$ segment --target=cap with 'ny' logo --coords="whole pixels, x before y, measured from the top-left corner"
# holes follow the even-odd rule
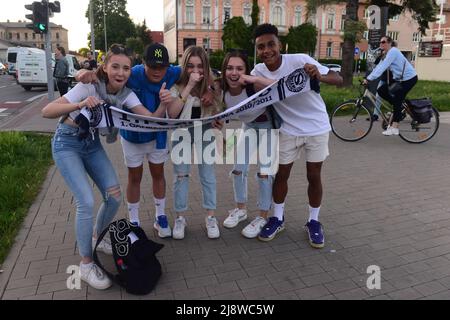
[[[169,56],[166,47],[161,44],[157,43],[151,45],[146,49],[145,60],[147,65],[150,66],[169,66]]]

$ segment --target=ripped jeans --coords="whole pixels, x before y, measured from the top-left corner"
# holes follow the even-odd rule
[[[248,199],[248,176],[250,157],[250,152],[256,152],[248,143],[245,147],[245,161],[237,161],[231,173],[233,180],[234,197],[236,203],[247,203]],[[261,175],[262,169],[270,167],[270,165],[261,164],[258,156],[258,164],[259,170],[257,175],[258,185],[259,183],[257,205],[259,210],[265,211],[269,211],[272,203],[272,186],[274,178],[272,175]],[[251,128],[256,130],[258,139],[258,149],[260,146],[259,131],[270,129],[272,128],[271,121],[266,122],[250,123],[243,123],[243,129],[247,130]],[[267,143],[270,144],[270,134],[268,133]],[[240,138],[238,143],[243,144],[244,142],[242,138]]]
[[[119,182],[114,169],[101,144],[98,133],[94,135],[94,140],[91,135],[86,139],[80,141],[77,136],[78,128],[63,124],[59,124],[52,142],[52,146],[53,158],[61,174],[72,193],[76,202],[76,234],[79,251],[82,257],[92,257],[93,220],[95,199],[91,181],[88,176],[92,179],[99,189],[102,195],[102,203],[97,213],[96,228],[96,234],[98,235],[106,228],[116,215],[122,199]]]

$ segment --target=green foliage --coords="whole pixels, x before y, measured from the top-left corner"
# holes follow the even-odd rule
[[[14,239],[27,212],[38,192],[48,170],[52,162],[50,137],[41,135],[20,133],[16,132],[4,132],[0,134],[0,169],[0,263],[4,260],[11,246],[13,245]]]
[[[132,38],[127,38],[126,41],[126,47],[132,49],[134,53],[142,55],[144,50],[144,46],[143,42],[140,37],[134,37]]]
[[[151,32],[148,28],[146,24],[146,20],[144,18],[143,24],[137,24],[136,27],[136,34],[137,38],[140,38],[142,42],[144,48],[148,45],[150,45],[153,41],[152,42]]]
[[[94,15],[94,32],[96,43],[96,49],[99,49],[103,51],[107,51],[105,47],[104,34],[104,20],[103,1],[105,1],[107,37],[108,46],[114,43],[125,44],[127,38],[134,37],[136,36],[136,28],[126,9],[127,0],[96,0],[92,0]],[[89,12],[89,5],[86,14],[90,24]],[[91,37],[89,33],[88,40],[90,41]]]
[[[88,48],[82,48],[78,50],[78,54],[79,54],[84,57],[87,57],[87,53],[91,50]]]
[[[223,31],[222,39],[224,46],[225,50],[233,48],[238,48],[247,50],[249,53],[253,51],[253,41],[251,33],[249,27],[245,23],[244,19],[240,16],[238,17],[234,17],[228,20],[224,26]]]
[[[314,53],[317,41],[317,31],[316,27],[309,23],[305,23],[295,27],[290,27],[289,32],[285,40],[288,45],[288,51],[298,53],[304,53],[312,55]]]
[[[346,20],[345,23],[344,33],[343,38],[344,42],[346,40],[352,41],[353,43],[357,43],[361,41],[363,38],[363,34],[367,29],[367,27],[365,21],[360,21]]]

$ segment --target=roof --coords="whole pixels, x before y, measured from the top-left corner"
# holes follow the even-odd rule
[[[26,28],[26,24],[27,25],[31,23],[31,21],[29,22],[0,22],[0,26],[2,26],[8,28]],[[53,23],[50,23],[50,28],[60,28],[66,30],[62,25],[58,25]]]

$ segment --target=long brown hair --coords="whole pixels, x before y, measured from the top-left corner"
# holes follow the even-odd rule
[[[186,86],[189,81],[190,76],[187,72],[187,65],[191,57],[199,57],[202,62],[204,72],[203,79],[200,84],[200,90],[199,95],[201,96],[207,92],[210,74],[210,67],[209,60],[205,51],[202,47],[196,46],[189,46],[185,51],[182,58],[182,62],[181,66],[183,71],[177,84],[182,86]]]
[[[246,53],[244,51],[236,49],[227,53],[223,61],[221,74],[222,78],[221,84],[224,93],[228,91],[229,89],[228,82],[227,84],[226,77],[226,71],[228,63],[231,58],[239,58],[244,62],[245,68],[245,73],[246,75],[250,75],[250,69],[248,61],[248,57]]]
[[[99,65],[96,71],[97,78],[102,81],[106,83],[108,83],[108,77],[107,73],[103,70],[103,65],[107,65],[112,56],[117,55],[123,55],[129,58],[131,67],[133,62],[132,57],[132,51],[128,49],[124,46],[120,44],[113,44],[108,51],[105,56],[105,58],[103,64]]]

